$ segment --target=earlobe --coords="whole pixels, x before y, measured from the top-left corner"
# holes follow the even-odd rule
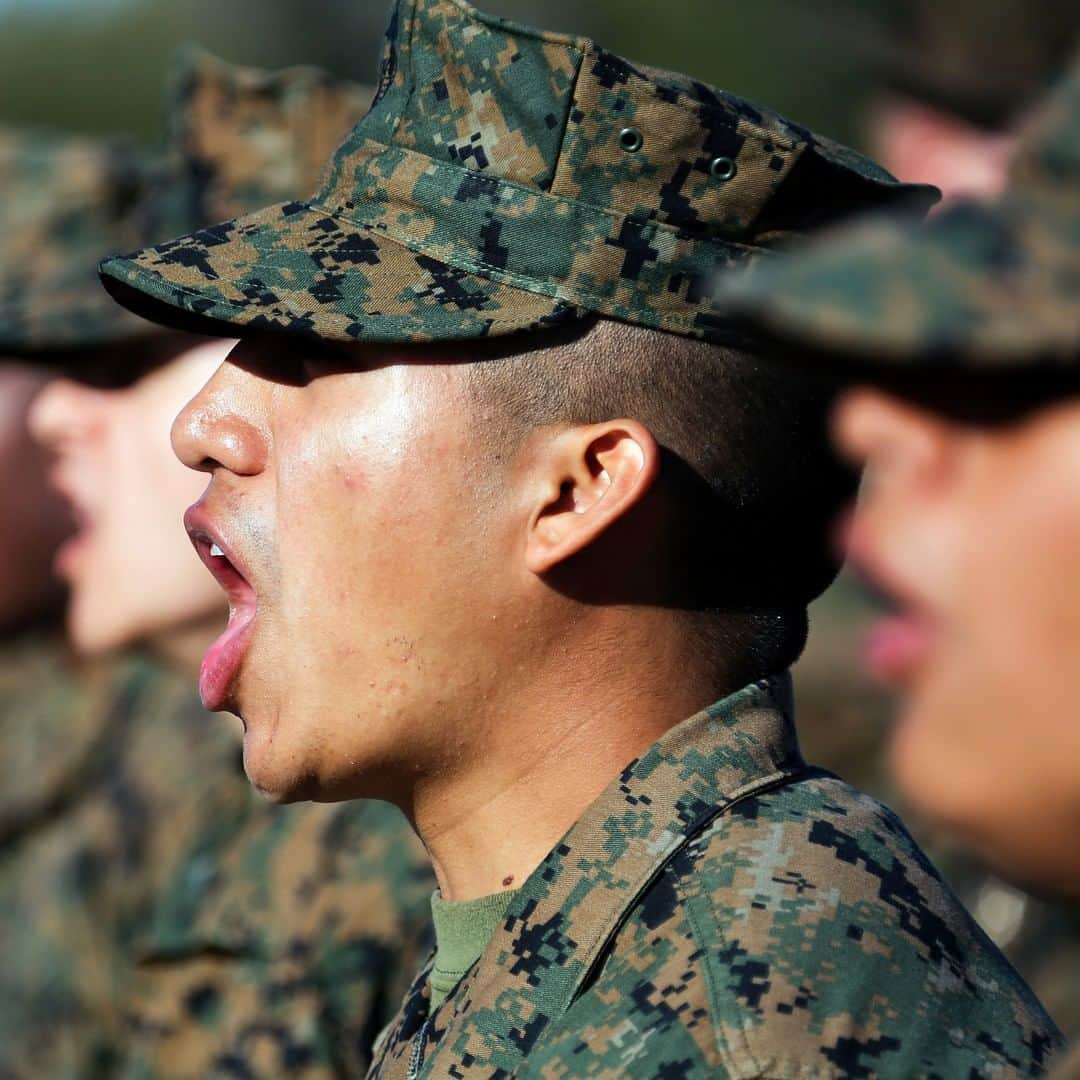
[[[659,471],[660,450],[652,434],[637,421],[619,420],[566,431],[555,437],[550,454],[545,456],[544,467],[549,470],[545,482],[546,495],[531,519],[526,555],[527,568],[540,576],[584,550],[637,506],[652,488]]]

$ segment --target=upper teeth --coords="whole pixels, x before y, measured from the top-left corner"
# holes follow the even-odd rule
[[[224,558],[224,553],[220,547],[216,544],[213,544],[210,550],[210,555],[213,557],[220,557]]]

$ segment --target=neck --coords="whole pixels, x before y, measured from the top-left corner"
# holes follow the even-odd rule
[[[550,650],[547,665],[531,665],[528,686],[518,686],[497,708],[469,718],[477,740],[451,764],[432,770],[414,789],[410,811],[415,825],[430,854],[443,898],[454,901],[469,900],[518,887],[620,772],[672,727],[734,690],[711,664],[688,652],[682,635],[671,633],[670,615],[651,621],[637,612],[628,622],[636,629],[633,637],[611,626],[597,634],[595,623],[616,618],[611,612],[594,616],[589,648],[576,648],[564,638]],[[577,671],[567,671],[567,656],[577,656],[583,661]],[[611,642],[607,649],[597,647],[597,642]]]

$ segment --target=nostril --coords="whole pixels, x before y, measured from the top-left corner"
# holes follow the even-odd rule
[[[196,400],[177,417],[172,430],[172,442],[174,451],[181,462],[191,469],[210,473],[220,468],[238,475],[246,476],[258,474],[265,466],[267,458],[266,439],[256,427],[234,413],[220,409],[221,402],[213,402],[213,408],[203,406]]]

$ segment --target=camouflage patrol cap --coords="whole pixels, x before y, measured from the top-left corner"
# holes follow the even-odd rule
[[[8,130],[0,131],[0,351],[8,354],[94,342],[130,335],[141,323],[104,299],[92,272],[103,253],[137,243],[144,237],[136,210],[154,188],[158,163],[153,153],[126,139],[98,139]]]
[[[885,218],[843,229],[799,254],[724,280],[722,288],[724,308],[758,332],[779,342],[838,357],[885,365],[921,364],[1011,367],[1080,364],[1080,63],[1027,132],[1009,194],[996,205],[956,204],[918,231],[911,223]]]
[[[340,341],[398,342],[467,339],[548,326],[591,312],[685,335],[708,337],[714,329],[707,289],[717,268],[773,248],[807,229],[867,208],[934,201],[935,189],[900,184],[872,162],[765,109],[682,76],[636,67],[583,39],[543,32],[483,14],[461,0],[399,0],[392,14],[376,102],[333,157],[320,192],[310,201],[286,203],[102,265],[106,286],[124,305],[165,324],[190,328],[281,331]]]
[[[317,183],[327,157],[370,107],[373,89],[335,78],[316,66],[298,66],[275,72],[229,64],[191,44],[179,52],[169,82],[169,146],[172,174],[163,186],[162,201],[171,210],[177,206],[186,217],[173,232],[190,229],[251,210],[272,199],[294,196],[309,190]],[[155,222],[157,238],[169,235],[167,215],[159,210]]]
[[[318,69],[303,66],[274,74],[230,65],[190,46],[179,54],[170,76],[168,149],[156,153],[124,140],[7,134],[0,136],[0,223],[4,242],[0,252],[0,351],[25,354],[99,345],[147,332],[148,325],[116,305],[101,289],[96,268],[103,257],[258,206],[270,199],[295,196],[316,183],[323,160],[369,106],[372,91],[334,80]]]

